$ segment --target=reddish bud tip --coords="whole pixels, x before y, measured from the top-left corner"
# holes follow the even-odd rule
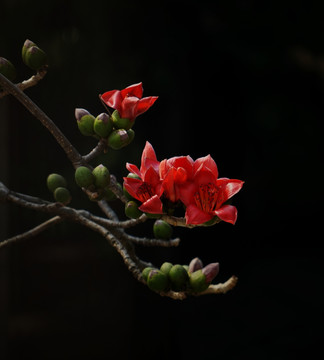
[[[206,276],[206,282],[209,283],[216,277],[219,272],[219,263],[211,263],[202,269],[202,273]]]
[[[203,264],[201,260],[197,257],[193,259],[192,259],[189,265],[188,273],[192,273],[203,268]]]

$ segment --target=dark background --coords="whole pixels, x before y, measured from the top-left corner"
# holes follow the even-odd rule
[[[137,120],[135,141],[127,148],[118,152],[113,151],[95,161],[104,163],[121,179],[127,172],[124,166],[126,161],[138,164],[146,139],[154,146],[158,159],[189,154],[194,158],[211,154],[217,163],[221,177],[237,178],[246,181],[243,190],[233,198],[239,212],[236,226],[225,223],[206,229],[175,229],[175,234],[183,239],[177,249],[138,248],[138,254],[157,265],[165,261],[185,264],[197,255],[206,263],[219,261],[221,270],[218,279],[222,282],[233,274],[239,277],[237,288],[225,295],[191,298],[182,302],[160,297],[135,281],[117,253],[99,236],[75,224],[63,223],[33,239],[0,250],[0,359],[122,359],[203,358],[236,359],[242,356],[254,359],[295,359],[297,355],[309,358],[321,351],[323,338],[323,281],[321,209],[323,198],[323,151],[321,141],[323,130],[324,32],[323,18],[324,4],[319,1],[164,1],[64,1],[30,2],[2,0],[0,11],[1,19],[0,55],[9,59],[17,66],[19,81],[33,74],[22,63],[19,55],[25,38],[31,39],[47,52],[50,60],[50,72],[39,85],[25,91],[56,123],[81,153],[85,154],[95,146],[95,141],[81,136],[77,130],[74,115],[74,107],[84,107],[95,115],[104,111],[97,94],[143,81],[145,96],[158,95],[159,99],[151,109]],[[71,165],[50,134],[14,98],[1,99],[1,180],[11,189],[52,200],[45,183],[48,173],[59,172],[67,177],[73,197],[72,206],[98,211],[75,185]],[[1,204],[1,240],[27,230],[45,220],[46,216],[7,204]],[[139,227],[136,233],[152,236],[152,222]],[[116,203],[115,208],[122,215],[122,208]]]

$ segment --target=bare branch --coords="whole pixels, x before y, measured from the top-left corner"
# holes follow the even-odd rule
[[[102,139],[104,138],[100,139],[96,147],[86,155],[83,156],[83,158],[84,162],[88,163],[103,152],[104,152],[107,146],[107,142],[106,139]]]

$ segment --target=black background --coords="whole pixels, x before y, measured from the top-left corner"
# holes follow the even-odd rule
[[[159,265],[164,261],[185,264],[197,255],[206,263],[220,261],[220,282],[235,274],[240,278],[237,287],[226,295],[191,298],[182,302],[160,297],[135,280],[127,270],[118,254],[99,236],[75,224],[63,223],[35,238],[1,250],[0,258],[1,330],[0,347],[1,359],[64,359],[205,358],[236,359],[242,356],[261,359],[293,359],[300,355],[311,357],[321,351],[323,336],[323,282],[321,209],[323,198],[323,157],[322,144],[324,53],[323,3],[316,1],[178,1],[65,1],[29,2],[4,0],[1,5],[0,55],[11,60],[16,66],[21,80],[33,74],[22,63],[19,55],[25,38],[31,39],[47,52],[50,60],[49,73],[39,85],[25,91],[54,121],[81,153],[85,154],[95,146],[95,141],[79,135],[74,118],[75,107],[85,108],[95,115],[104,111],[97,94],[143,81],[144,96],[157,95],[159,99],[150,110],[137,119],[135,140],[127,149],[102,156],[93,163],[105,163],[118,178],[126,175],[125,161],[138,164],[146,139],[152,143],[159,160],[177,155],[190,155],[194,158],[211,154],[217,163],[221,177],[237,178],[246,181],[243,190],[233,198],[238,210],[238,220],[235,226],[223,223],[210,228],[189,230],[176,228],[174,233],[183,240],[177,249],[137,248],[138,255]],[[74,183],[72,167],[50,134],[15,99],[7,98],[3,101],[7,114],[5,145],[8,165],[2,172],[1,180],[11,189],[52,200],[45,183],[48,173],[59,172],[67,177],[73,197],[72,206],[97,212],[96,204],[90,204]],[[6,221],[4,238],[23,232],[47,218],[43,215],[9,205],[0,204]],[[135,229],[137,234],[152,236],[152,222]],[[116,203],[115,208],[122,216],[122,207]]]

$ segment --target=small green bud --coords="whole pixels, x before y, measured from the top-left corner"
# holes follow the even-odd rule
[[[87,188],[93,184],[94,184],[95,180],[94,176],[89,168],[88,168],[84,166],[81,166],[77,168],[75,172],[75,180],[78,186]]]
[[[59,187],[55,189],[54,193],[54,197],[56,201],[65,205],[69,204],[72,198],[71,199],[71,195],[68,189],[64,187]]]
[[[148,276],[150,272],[150,271],[154,269],[153,267],[147,267],[143,269],[142,274],[143,277],[146,282],[147,282]]]
[[[110,133],[112,132],[113,128],[113,124],[112,120],[109,116],[109,115],[105,113],[102,113],[96,117],[94,123],[94,132],[99,136],[103,138],[107,138]]]
[[[76,108],[75,111],[75,115],[77,122],[78,127],[81,133],[85,136],[91,136],[95,135],[94,129],[94,125],[95,117],[88,112],[87,110],[80,108]]]
[[[189,272],[189,266],[187,265],[182,265],[187,272]]]
[[[22,57],[23,61],[26,55],[27,50],[31,47],[34,46],[38,46],[35,43],[28,39],[24,42],[24,44],[22,48]]]
[[[161,265],[160,269],[161,271],[167,275],[168,275],[170,271],[173,266],[173,264],[169,262],[165,262]]]
[[[109,185],[110,183],[110,173],[108,169],[104,165],[100,164],[92,171],[92,175],[93,174],[95,179],[95,183],[96,187],[103,188]]]
[[[56,188],[61,187],[66,187],[67,185],[67,183],[65,179],[62,175],[54,173],[51,174],[47,176],[47,185],[48,189],[52,192],[54,192]]]
[[[31,42],[29,42],[26,47],[25,45],[24,45],[22,53],[22,58],[24,63],[33,70],[38,70],[43,67],[47,65],[47,57],[44,51],[37,46]]]
[[[114,130],[108,137],[107,142],[110,147],[115,150],[118,150],[128,145],[130,141],[129,142],[130,138],[126,130],[122,129],[117,129],[119,130]]]
[[[129,129],[128,131],[127,129],[127,134],[129,139],[127,145],[129,145],[133,140],[135,136],[135,133],[133,129]]]
[[[148,286],[151,290],[160,292],[161,291],[165,291],[168,287],[169,283],[167,275],[160,271],[161,270],[154,269],[149,272],[147,279],[147,284]]]
[[[202,269],[200,269],[190,274],[190,280],[189,278],[190,285],[193,291],[198,293],[203,291],[207,289],[209,285],[210,284],[206,281],[206,277],[203,273]]]
[[[5,76],[8,80],[13,81],[16,76],[16,70],[13,64],[8,60],[2,57],[0,57],[0,73]]]
[[[140,217],[143,213],[138,208],[138,204],[134,201],[130,201],[126,203],[125,208],[125,212],[126,216],[132,219],[136,219]]]
[[[163,239],[167,240],[171,238],[173,231],[173,230],[172,226],[163,220],[156,220],[153,226],[153,228],[154,236],[158,239]]]
[[[186,269],[181,265],[173,265],[171,269],[170,270],[168,275],[171,282],[171,286],[173,290],[178,291],[182,291],[186,289],[188,283],[189,277]]]
[[[121,118],[119,113],[116,109],[112,114],[112,120],[115,128],[120,129],[124,129],[126,130],[130,129],[133,125],[134,121],[132,121],[126,118]]]

